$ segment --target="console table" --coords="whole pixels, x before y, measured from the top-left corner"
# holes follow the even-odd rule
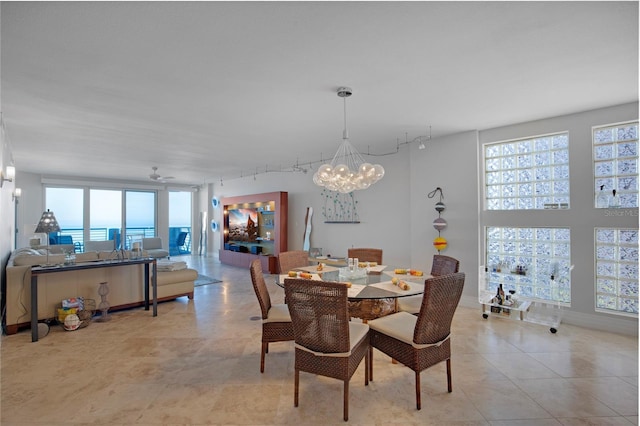
[[[31,328],[32,342],[38,342],[38,277],[45,274],[90,269],[127,266],[139,264],[144,266],[144,289],[145,301],[144,306],[145,310],[149,310],[149,289],[151,283],[152,291],[153,317],[157,316],[157,261],[153,258],[141,258],[143,259],[120,260],[110,260],[91,262],[85,262],[73,265],[59,265],[48,267],[44,266],[32,267],[31,272]],[[152,265],[152,275],[150,275],[150,265]]]

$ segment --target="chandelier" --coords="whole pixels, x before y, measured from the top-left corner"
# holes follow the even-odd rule
[[[340,87],[337,92],[338,96],[343,98],[344,106],[344,123],[343,140],[331,163],[321,165],[313,177],[314,183],[319,186],[324,187],[332,191],[343,193],[349,193],[355,190],[361,190],[366,189],[384,176],[384,168],[378,164],[373,165],[365,161],[355,148],[349,141],[347,128],[346,109],[346,98],[352,95],[352,88],[344,87]]]

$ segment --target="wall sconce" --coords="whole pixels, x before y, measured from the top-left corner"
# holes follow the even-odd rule
[[[17,199],[21,197],[21,188],[15,188],[14,192],[12,194],[12,201],[16,201],[17,203]]]
[[[0,173],[0,187],[2,187],[5,181],[12,182],[15,176],[15,167],[13,166],[7,166],[6,171],[6,177],[5,175],[1,170]]]

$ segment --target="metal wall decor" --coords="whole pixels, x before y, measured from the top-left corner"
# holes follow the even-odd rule
[[[347,193],[341,193],[324,189],[322,189],[322,195],[324,198],[324,204],[322,208],[322,213],[326,223],[360,223],[357,211],[357,202],[354,196],[353,192]]]
[[[438,187],[432,191],[428,194],[428,198],[434,198],[439,192],[439,201],[435,205],[435,209],[438,213],[438,218],[433,221],[433,226],[438,232],[438,237],[434,238],[433,244],[439,254],[443,250],[445,250],[448,244],[446,239],[441,236],[441,231],[447,227],[447,221],[441,217],[441,214],[446,208],[445,204],[441,201],[444,199],[442,188]]]

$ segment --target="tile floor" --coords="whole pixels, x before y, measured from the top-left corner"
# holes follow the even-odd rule
[[[193,268],[224,282],[195,288],[195,300],[182,299],[160,304],[158,318],[140,308],[114,313],[110,322],[92,324],[88,327],[71,333],[54,326],[48,336],[33,344],[28,330],[1,339],[1,426],[48,425],[267,425],[278,424],[313,425],[342,424],[342,382],[301,373],[300,407],[293,407],[293,344],[289,342],[271,344],[264,375],[259,372],[260,334],[259,309],[247,270],[221,265],[212,258],[184,257]],[[374,355],[375,381],[364,387],[364,362],[355,374],[350,385],[350,425],[638,425],[638,338],[600,332],[563,324],[555,336],[542,326],[497,318],[482,319],[479,309],[459,307],[454,319],[452,343],[453,393],[447,393],[445,366],[440,364],[422,373],[422,411],[415,411],[414,373],[377,351]],[[268,275],[267,280],[274,302],[282,301],[283,292]]]

